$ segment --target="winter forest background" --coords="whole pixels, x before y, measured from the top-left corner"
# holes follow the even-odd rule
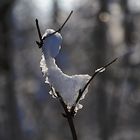
[[[57,58],[57,62],[64,72],[68,74],[92,74],[96,68],[100,67],[116,57],[119,57],[119,60],[111,66],[108,70],[96,77],[90,86],[89,91],[86,97],[81,103],[85,106],[78,113],[74,121],[78,134],[79,140],[140,140],[140,33],[140,0],[80,0],[70,1],[70,6],[67,0],[44,0],[44,4],[42,0],[0,0],[0,140],[71,140],[72,138],[66,121],[61,114],[63,110],[58,101],[53,99],[48,93],[48,88],[45,84],[39,67],[39,63],[41,58],[41,52],[35,43],[38,37],[35,25],[35,18],[39,19],[42,34],[48,28],[58,29],[72,9],[74,13],[62,31],[63,43],[61,52]]]

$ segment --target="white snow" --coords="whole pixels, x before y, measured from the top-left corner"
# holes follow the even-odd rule
[[[105,71],[106,69],[103,67],[96,69],[95,72],[100,72],[101,73]]]
[[[51,90],[50,93],[53,97],[56,97],[55,91],[59,92],[60,95],[63,99],[68,108],[70,108],[74,105],[77,98],[79,94],[79,90],[84,88],[85,85],[91,77],[87,74],[83,75],[75,75],[69,76],[63,73],[60,68],[56,65],[55,60],[55,58],[59,52],[62,41],[62,37],[61,37],[60,33],[56,33],[48,37],[47,36],[55,31],[51,29],[48,29],[43,36],[44,40],[43,41],[42,51],[43,53],[42,58],[40,62],[40,66],[42,70],[42,72],[46,79],[45,82],[49,84],[52,88],[52,92]],[[82,107],[83,106],[78,103],[75,109],[75,111],[82,108]],[[80,100],[83,99],[84,99],[84,97],[88,91],[88,87],[84,92],[83,95]]]

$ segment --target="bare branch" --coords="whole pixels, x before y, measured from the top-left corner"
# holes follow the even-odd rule
[[[62,106],[65,112],[66,113],[62,115],[66,118],[67,118],[68,123],[72,134],[73,140],[78,140],[77,136],[76,131],[73,120],[73,116],[72,116],[70,111],[68,109],[66,104],[65,104],[63,99],[59,93],[60,92],[55,91]]]
[[[69,15],[60,28],[51,34],[43,38],[44,39],[47,37],[49,37],[53,35],[58,32],[60,33],[63,28],[67,22],[70,18],[73,12],[72,10]]]
[[[94,73],[84,87],[84,88],[79,90],[79,94],[74,105],[72,106],[71,110],[71,114],[74,115],[75,114],[75,110],[74,112],[77,102],[78,103],[84,92],[91,82],[95,77],[96,75],[102,72],[108,67],[115,62],[118,58],[117,58],[113,59],[113,60],[102,67],[96,70],[95,71]]]
[[[62,28],[63,28],[71,16],[73,12],[73,10],[72,10],[67,18],[63,24],[57,31],[57,32],[61,32]]]
[[[99,71],[95,71],[94,73],[87,83],[81,91],[81,94],[83,94],[83,93],[86,89],[90,83],[94,78],[94,77],[108,67],[115,62],[118,58],[116,58],[110,62],[102,67],[101,67]]]
[[[61,31],[67,22],[70,18],[73,12],[74,11],[71,11],[67,18],[60,28],[51,34],[47,36],[42,39],[42,37],[39,25],[38,20],[38,19],[35,20],[38,33],[40,41],[41,42],[37,41],[36,42],[40,49],[42,47],[43,43],[43,39],[46,39],[44,38],[49,37],[58,32],[62,32]]]
[[[38,20],[37,18],[36,20],[35,20],[38,33],[38,34],[40,41],[41,42],[37,41],[36,42],[40,49],[42,45],[42,37],[39,25]]]

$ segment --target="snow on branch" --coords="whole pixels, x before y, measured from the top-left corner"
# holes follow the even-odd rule
[[[38,33],[38,34],[40,41],[36,41],[37,44],[42,51],[42,55],[40,63],[40,65],[43,75],[45,78],[45,83],[49,84],[51,89],[49,93],[54,97],[58,99],[60,102],[65,112],[66,113],[62,115],[67,118],[72,134],[73,138],[73,140],[77,140],[76,130],[75,129],[73,121],[73,118],[78,110],[82,108],[82,104],[79,104],[80,100],[84,99],[84,98],[88,91],[88,88],[91,82],[95,77],[96,75],[105,71],[109,66],[115,62],[118,58],[116,58],[102,67],[98,69],[95,70],[92,76],[91,76],[87,74],[71,75],[71,76],[65,74],[59,67],[56,63],[54,58],[58,55],[61,48],[62,41],[62,37],[60,33],[62,29],[70,18],[73,12],[72,10],[65,21],[59,29],[55,31],[56,30],[51,29],[47,29],[45,33],[42,36],[40,30],[39,23],[37,19],[35,20]]]
[[[41,42],[37,41],[36,40],[36,44],[37,44],[39,48],[41,48],[43,44],[43,39],[44,39],[46,38],[42,38],[42,37],[39,25],[38,19],[35,20],[38,33],[38,34],[40,41]],[[70,18],[73,12],[73,10],[72,10],[64,22],[60,28],[51,34],[48,34],[50,35],[46,37],[48,37],[53,35],[54,34],[58,32],[62,32],[61,31],[67,22]]]

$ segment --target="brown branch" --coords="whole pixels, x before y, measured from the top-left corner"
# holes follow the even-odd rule
[[[72,106],[71,111],[70,111],[73,116],[74,116],[75,112],[76,111],[74,111],[77,104],[82,96],[84,92],[91,82],[95,77],[96,75],[102,72],[108,67],[115,62],[118,58],[117,58],[113,59],[113,60],[102,67],[96,70],[95,71],[94,73],[84,87],[84,88],[79,90],[79,94],[76,100],[74,105]]]
[[[73,120],[73,116],[72,116],[70,111],[68,109],[66,104],[65,104],[63,99],[59,93],[60,92],[55,91],[63,108],[65,112],[64,117],[66,117],[70,128],[72,134],[73,140],[78,140],[77,136],[76,131]]]
[[[41,42],[37,41],[36,42],[40,49],[43,43],[42,37],[39,25],[38,20],[37,18],[36,20],[35,20],[38,33],[38,34],[40,41]]]
[[[58,98],[60,103],[62,106],[65,112],[65,114],[63,113],[62,115],[66,118],[67,118],[68,123],[72,134],[73,140],[77,140],[77,136],[76,131],[73,120],[73,116],[72,116],[70,111],[68,110],[67,106],[64,101],[62,97],[59,93],[59,92],[53,90],[52,86],[50,85],[51,90],[54,96]],[[55,96],[56,93],[57,96]]]

